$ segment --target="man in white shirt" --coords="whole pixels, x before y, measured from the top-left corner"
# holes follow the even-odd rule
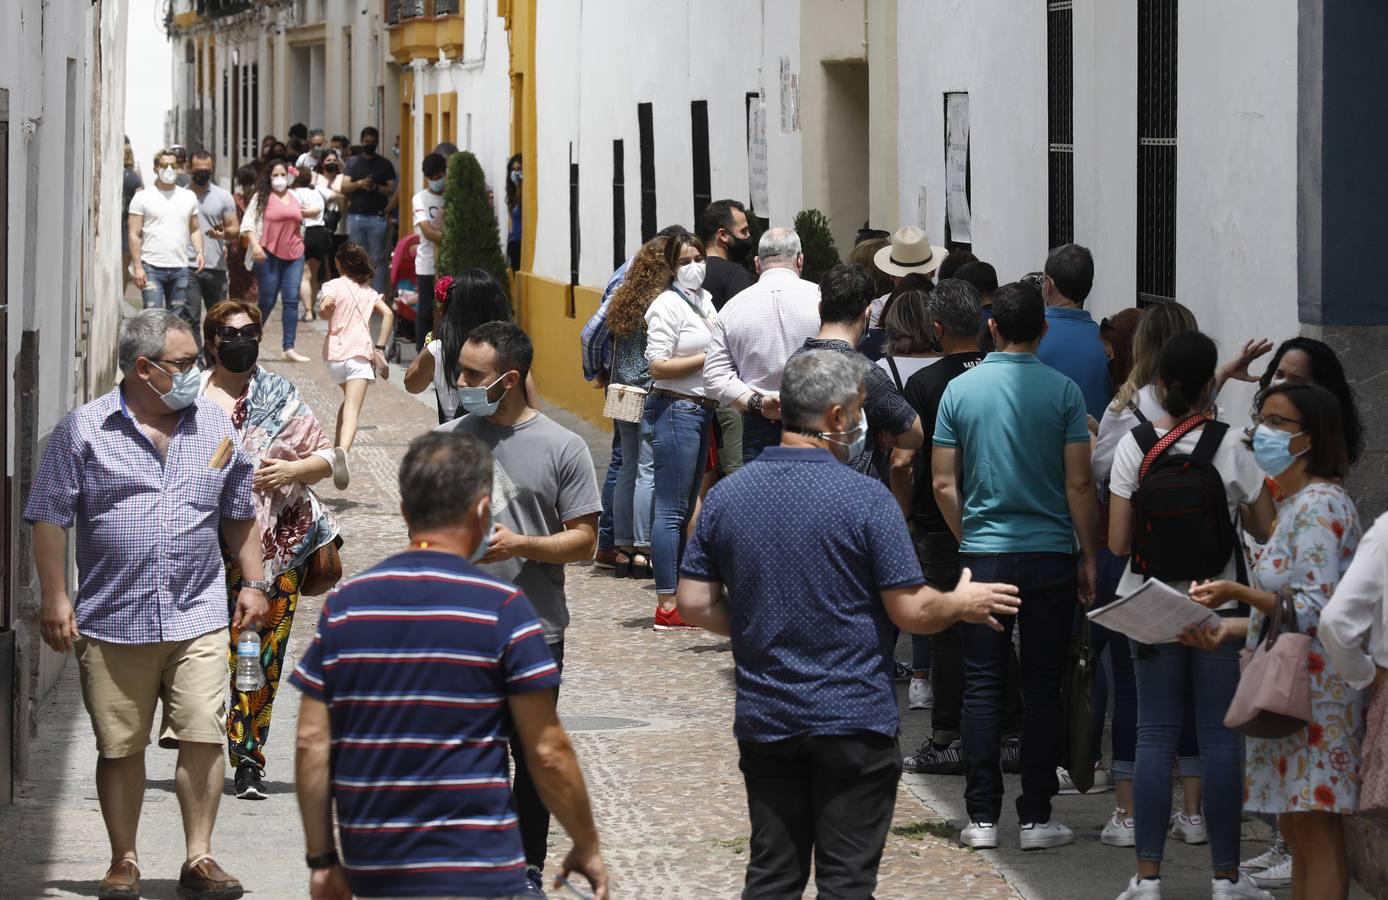
[[[743,413],[743,464],[753,462],[765,447],[778,444],[781,436],[779,393],[782,372],[789,357],[820,330],[819,286],[799,277],[804,265],[800,239],[793,229],[780,227],[767,230],[760,239],[756,264],[760,280],[731,298],[714,323],[703,372],[706,395]]]
[[[201,273],[204,268],[203,242],[198,200],[191,190],[177,186],[178,166],[175,152],[166,149],[159,152],[155,158],[156,182],[154,187],[141,189],[130,202],[128,232],[134,284],[142,291],[143,307],[182,309],[186,303],[187,281],[190,272]],[[187,245],[191,237],[193,261],[190,267]]]
[[[416,278],[419,298],[415,326],[417,352],[423,352],[426,336],[432,331],[434,307],[433,299],[439,242],[442,238],[443,193],[446,187],[447,161],[442,154],[435,152],[427,155],[422,162],[422,170],[427,186],[412,197],[413,225],[420,236],[415,263]]]
[[[296,168],[302,169],[306,168],[316,172],[319,161],[326,151],[327,140],[323,129],[315,128],[309,132],[308,142],[310,148],[300,155],[296,162]]]

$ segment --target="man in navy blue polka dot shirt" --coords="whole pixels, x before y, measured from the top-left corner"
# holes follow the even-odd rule
[[[867,360],[828,349],[798,353],[786,366],[781,386],[782,442],[711,489],[684,558],[677,596],[681,616],[688,622],[731,637],[737,672],[735,733],[748,797],[753,835],[743,897],[799,897],[808,881],[812,856],[821,896],[869,896],[873,892],[901,770],[891,648],[893,625],[911,633],[934,633],[961,619],[1001,629],[995,615],[1014,614],[1019,606],[1012,586],[972,583],[966,569],[955,592],[941,593],[926,586],[901,511],[888,487],[844,464],[860,454],[868,429],[862,413]]]

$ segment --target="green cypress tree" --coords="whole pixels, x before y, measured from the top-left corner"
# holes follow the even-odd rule
[[[443,230],[437,269],[439,275],[457,275],[469,268],[479,268],[492,274],[509,296],[510,285],[509,268],[501,247],[499,224],[491,202],[482,168],[474,154],[464,151],[453,154],[449,160],[444,200]]]
[[[816,283],[831,269],[842,262],[838,248],[830,230],[829,218],[817,209],[803,210],[795,217],[794,227],[801,241],[804,258],[803,278]]]

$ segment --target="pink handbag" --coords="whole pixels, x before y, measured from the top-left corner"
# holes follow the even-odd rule
[[[1287,737],[1304,728],[1311,719],[1309,657],[1311,638],[1297,632],[1294,602],[1290,596],[1283,594],[1279,598],[1257,647],[1241,651],[1239,684],[1224,721],[1225,726],[1247,736],[1268,739]]]

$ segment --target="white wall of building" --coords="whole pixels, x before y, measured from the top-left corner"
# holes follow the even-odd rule
[[[974,253],[994,264],[1004,282],[1041,267],[1047,248],[1047,194],[1046,5],[1019,4],[1012,0],[916,0],[898,4],[899,136],[900,224],[921,224],[918,209],[921,188],[926,192],[925,230],[934,244],[943,244],[945,219],[944,94],[957,91],[969,92],[972,235]]]
[[[641,239],[640,140],[637,105],[652,102],[657,228],[676,223],[693,229],[693,160],[690,103],[699,99],[708,101],[711,197],[748,199],[745,94],[761,90],[768,103],[769,213],[774,222],[788,224],[802,201],[799,133],[780,133],[779,58],[785,55],[794,71],[799,71],[799,7],[791,0],[662,3],[657,17],[643,0],[612,0],[601,5],[601,15],[564,0],[539,0],[536,43],[538,165],[527,164],[527,189],[540,191],[534,272],[564,282],[570,277],[568,216],[570,146],[580,169],[580,283],[600,286],[611,272],[613,260],[613,140],[624,141],[625,255],[636,251]]]
[[[153,0],[126,0],[128,6],[126,31],[128,49],[123,92],[125,132],[131,143],[137,165],[147,184],[152,184],[154,154],[165,145],[165,121],[173,102],[173,83],[169,74],[172,70],[173,49],[163,29],[162,14],[163,3]]]

